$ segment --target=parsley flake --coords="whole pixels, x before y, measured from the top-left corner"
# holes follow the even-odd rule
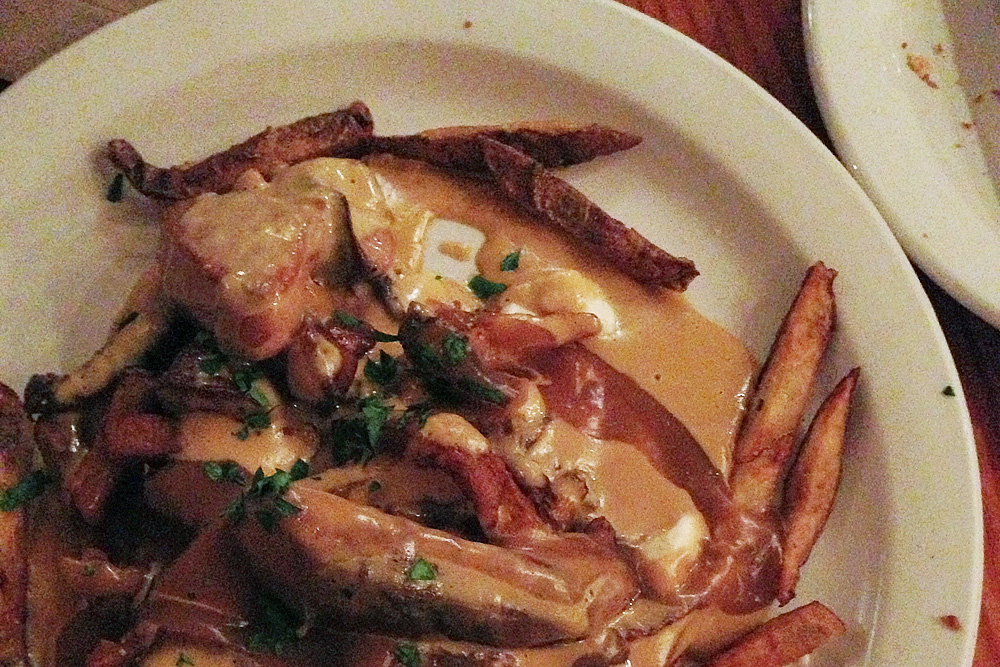
[[[379,492],[382,488],[381,482],[377,480],[374,480],[369,483],[368,488],[368,493],[373,494]]]
[[[442,341],[442,348],[445,360],[452,366],[459,364],[467,358],[469,354],[469,343],[467,338],[459,334],[452,332],[448,332],[444,337]]]
[[[195,665],[195,663],[188,655],[184,653],[180,653],[175,664],[178,667],[191,667]]]
[[[368,359],[365,366],[364,371],[365,377],[376,383],[384,386],[392,384],[398,376],[399,372],[399,366],[397,360],[383,350],[380,350],[379,360]]]
[[[954,389],[950,384],[944,387],[941,393],[945,396],[952,397],[956,396],[956,393]]]
[[[415,644],[409,643],[400,643],[395,647],[394,656],[397,661],[405,667],[419,667],[422,663],[422,656],[420,650]]]
[[[258,617],[251,626],[252,633],[247,642],[247,648],[254,652],[269,652],[280,656],[291,645],[299,640],[299,629],[303,623],[297,613],[278,598],[269,593],[263,593],[257,598]]]
[[[245,425],[249,428],[258,431],[262,430],[271,426],[271,419],[267,413],[255,413],[247,416],[245,420]]]
[[[203,465],[203,470],[207,477],[213,481],[240,484],[245,483],[245,476],[242,467],[238,464],[232,461],[206,461]]]
[[[272,475],[265,476],[262,469],[258,468],[246,489],[224,509],[223,516],[233,523],[239,523],[247,516],[249,509],[253,509],[253,515],[264,530],[270,533],[274,531],[280,519],[290,517],[300,512],[301,508],[286,500],[282,497],[293,482],[305,478],[309,473],[309,464],[299,458],[292,467],[290,473],[278,468]]]
[[[418,558],[407,570],[406,575],[411,581],[432,581],[437,578],[437,568],[430,562],[422,558]]]
[[[115,175],[106,192],[106,200],[112,203],[120,202],[123,198],[125,181],[124,174],[119,172]]]
[[[92,563],[86,563],[83,567],[82,574],[86,577],[91,577],[95,576],[97,571],[96,566]]]
[[[362,320],[351,314],[340,310],[335,311],[335,317],[340,324],[349,328],[355,328],[360,326],[364,323]]]
[[[7,512],[15,511],[42,494],[45,488],[52,480],[50,476],[43,471],[35,471],[23,477],[14,487],[3,490],[0,494],[0,511]]]
[[[501,293],[507,289],[506,283],[493,282],[481,275],[477,275],[468,281],[468,286],[473,293],[480,299],[486,299]]]
[[[518,269],[521,250],[519,249],[506,255],[501,262],[500,266],[501,271],[508,272],[513,271]]]

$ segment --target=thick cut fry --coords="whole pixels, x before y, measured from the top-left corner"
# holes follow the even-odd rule
[[[860,369],[855,368],[839,382],[820,408],[811,425],[786,485],[783,512],[786,523],[781,571],[779,576],[778,599],[783,606],[793,598],[800,570],[805,563],[829,516],[840,480],[842,454],[849,407]]]
[[[776,617],[742,638],[737,644],[711,659],[706,667],[783,667],[811,653],[829,640],[844,633],[846,628],[841,620],[829,609],[818,602],[813,602]]]
[[[27,651],[25,634],[27,581],[28,568],[26,547],[27,531],[27,511],[23,506],[9,511],[0,510],[0,667],[13,667],[27,664]],[[0,493],[17,485],[27,473],[31,465],[32,449],[32,425],[16,393],[0,383]]]
[[[558,123],[531,122],[501,126],[465,126],[440,128],[405,136],[371,137],[365,144],[366,153],[387,153],[400,157],[419,160],[444,168],[476,173],[488,171],[478,140],[483,136],[507,145],[531,157],[546,167],[558,167],[576,164],[636,146],[642,141],[640,136],[594,124],[584,126]]]
[[[232,189],[240,176],[252,168],[269,180],[280,168],[312,158],[328,156],[356,157],[364,139],[370,135],[373,127],[371,114],[362,102],[354,102],[346,108],[333,112],[305,118],[286,126],[269,128],[245,141],[193,165],[162,168],[148,164],[131,144],[122,139],[111,140],[108,147],[110,159],[125,175],[137,190],[147,196],[163,200],[176,200],[190,198],[206,192],[224,193]]]
[[[114,333],[105,344],[87,361],[77,369],[62,377],[36,375],[30,381],[26,392],[28,407],[32,412],[42,412],[58,406],[71,405],[106,389],[119,373],[129,366],[138,362],[153,346],[167,330],[170,319],[167,313],[158,308],[138,314]]]
[[[698,273],[692,260],[673,256],[654,245],[637,232],[611,216],[566,182],[547,171],[541,163],[513,147],[487,137],[479,139],[484,161],[492,178],[506,195],[545,222],[580,243],[597,257],[616,267],[643,285],[683,291]]]
[[[782,324],[764,367],[761,372],[734,450],[734,464],[731,481],[735,498],[745,507],[758,510],[774,508],[780,504],[781,486],[794,455],[800,424],[809,400],[821,360],[827,348],[835,323],[835,304],[832,284],[837,272],[817,262],[809,270],[791,307]]]

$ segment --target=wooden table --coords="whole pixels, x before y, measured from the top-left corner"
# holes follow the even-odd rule
[[[801,27],[800,0],[621,0],[627,4],[678,29],[714,51],[748,74],[790,109],[823,140],[829,144],[808,78]],[[943,328],[961,377],[974,429],[982,480],[985,530],[985,576],[981,616],[974,667],[1000,666],[1000,497],[1000,332],[978,318],[922,275],[921,279]]]
[[[823,140],[829,143],[808,78],[801,27],[800,0],[621,0],[627,4],[681,31],[705,45],[748,74],[790,109]],[[1000,498],[1000,332],[982,321],[921,275],[923,283],[941,323],[955,359],[968,403],[974,429],[981,472],[985,521],[985,577],[981,617],[974,667],[1000,666]]]

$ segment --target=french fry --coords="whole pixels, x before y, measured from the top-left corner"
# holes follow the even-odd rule
[[[69,405],[99,392],[106,388],[115,377],[128,366],[136,363],[156,342],[167,329],[170,317],[164,310],[155,308],[148,311],[139,313],[129,322],[116,331],[103,346],[84,364],[64,377],[57,379],[52,389],[52,398],[57,405]]]
[[[549,226],[567,235],[594,254],[644,285],[682,291],[699,274],[691,260],[671,255],[653,244],[637,232],[604,211],[568,183],[549,172],[541,163],[513,147],[482,136],[479,140],[484,161],[493,180],[510,199],[536,215]]]
[[[712,658],[705,667],[783,667],[811,653],[831,639],[844,633],[846,628],[842,621],[829,609],[820,603],[815,601],[772,619],[742,638],[733,646]]]
[[[372,137],[365,142],[365,153],[385,152],[400,157],[420,160],[439,167],[474,173],[487,172],[479,142],[480,137],[487,137],[512,147],[531,157],[547,167],[560,167],[585,162],[597,157],[634,147],[642,141],[639,136],[595,124],[579,125],[545,122],[528,122],[501,126],[464,126],[439,128],[404,136]]]
[[[108,154],[113,164],[122,171],[136,189],[148,197],[167,201],[189,198],[208,192],[222,193],[230,190],[247,170],[254,169],[268,180],[282,167],[316,157],[328,156],[355,157],[365,138],[371,134],[373,123],[369,109],[361,102],[355,102],[343,109],[299,120],[289,125],[267,129],[243,142],[194,164],[162,168],[149,164],[129,142],[119,138],[108,143]]]
[[[800,570],[805,563],[829,516],[840,479],[842,454],[849,407],[860,369],[856,367],[842,379],[824,402],[814,418],[786,484],[783,512],[786,524],[783,547],[783,557],[778,587],[778,600],[783,606],[793,598]]]
[[[27,531],[27,511],[23,506],[0,509],[0,667],[28,665],[25,632],[28,566],[26,549]],[[18,485],[30,469],[32,456],[32,425],[16,393],[0,383],[0,493]]]
[[[731,484],[735,498],[742,506],[759,511],[777,507],[780,503],[781,486],[794,456],[800,423],[809,400],[821,360],[827,348],[835,323],[835,303],[832,284],[837,272],[818,262],[810,268],[790,309],[784,320],[761,373],[735,446]]]

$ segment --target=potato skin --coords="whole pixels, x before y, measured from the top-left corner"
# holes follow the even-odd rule
[[[0,511],[0,667],[12,667],[27,663],[25,627],[28,562],[26,550],[27,528],[27,511],[22,507],[12,511]],[[16,393],[0,383],[0,492],[15,486],[30,469],[32,451],[32,424]]]

